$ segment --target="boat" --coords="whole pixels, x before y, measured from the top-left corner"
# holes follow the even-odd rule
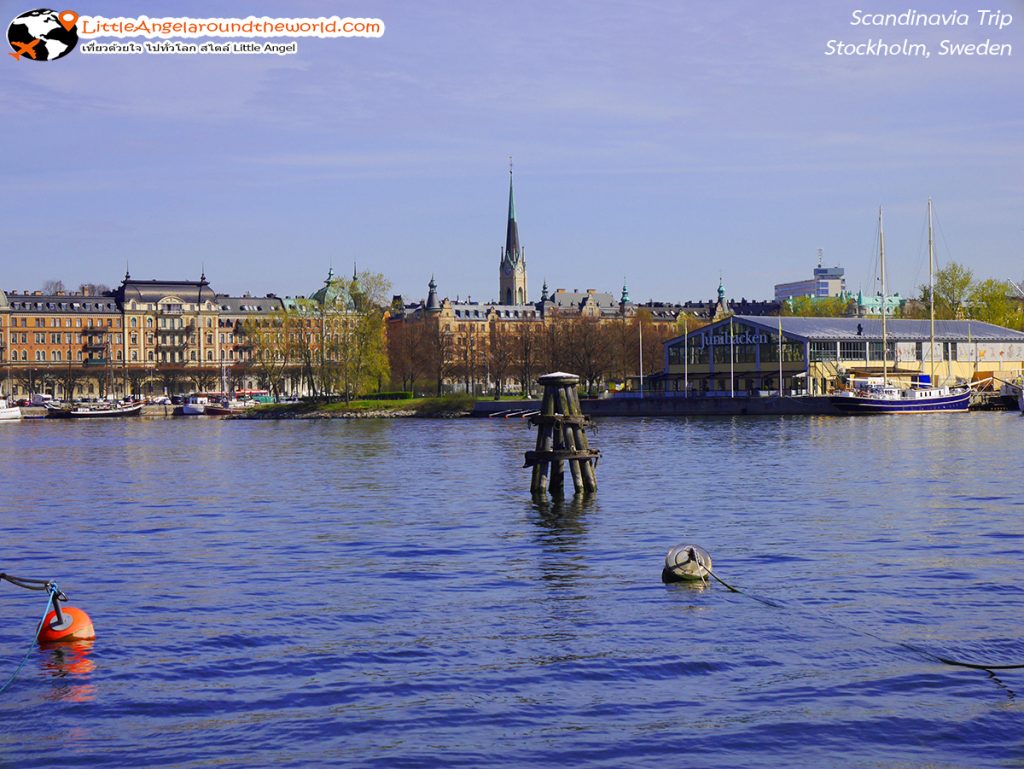
[[[214,416],[229,416],[243,413],[250,408],[258,405],[258,400],[250,399],[224,398],[217,402],[212,402],[206,406],[206,414]]]
[[[47,404],[47,417],[79,419],[88,418],[112,418],[140,416],[144,404],[142,402],[116,403],[75,404],[65,405],[55,405]]]
[[[182,415],[203,415],[207,413],[207,407],[209,403],[209,399],[206,395],[192,394],[185,402],[182,406]]]
[[[0,420],[4,421],[13,420],[18,420],[22,419],[22,414],[19,407],[15,405],[13,406],[8,405],[8,401],[4,398],[0,398]]]
[[[890,384],[888,377],[888,347],[887,343],[884,242],[883,218],[881,207],[879,211],[879,255],[882,298],[881,306],[883,375],[881,382],[868,382],[831,396],[829,401],[840,411],[851,414],[906,413],[924,413],[945,411],[968,412],[972,392],[969,386],[957,387],[935,386],[935,356],[933,282],[934,246],[932,218],[932,202],[929,198],[928,211],[929,282],[931,287],[929,293],[930,330],[929,355],[931,370],[926,386],[903,388]]]

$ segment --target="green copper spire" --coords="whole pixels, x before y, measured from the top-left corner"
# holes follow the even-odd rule
[[[511,158],[510,159],[510,181],[508,217],[505,248],[503,254],[503,261],[508,260],[513,266],[519,262],[522,256],[519,241],[515,210]]]
[[[508,217],[509,221],[515,221],[516,217],[515,211],[514,196],[512,172],[511,161],[510,164],[510,180],[509,203]]]

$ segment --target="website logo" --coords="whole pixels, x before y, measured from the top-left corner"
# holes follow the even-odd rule
[[[57,12],[50,9],[36,9],[23,13],[12,20],[7,31],[7,39],[13,50],[9,55],[16,60],[53,61],[64,57],[76,47],[79,38],[76,26],[79,16],[74,11],[68,10]]]

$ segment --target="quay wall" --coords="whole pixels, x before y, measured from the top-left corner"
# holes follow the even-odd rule
[[[668,416],[715,415],[727,416],[738,415],[841,415],[840,411],[825,397],[806,396],[802,397],[770,397],[758,398],[740,397],[736,398],[722,397],[667,398],[661,397],[629,398],[581,399],[583,413],[590,416]]]

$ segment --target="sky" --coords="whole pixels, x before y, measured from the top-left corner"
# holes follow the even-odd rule
[[[708,299],[722,280],[730,298],[771,298],[774,283],[808,279],[821,251],[825,266],[843,266],[850,290],[877,291],[877,218],[884,207],[888,289],[911,295],[927,280],[926,200],[934,198],[938,263],[965,263],[979,278],[1024,279],[1024,0],[950,2],[681,0],[586,1],[316,2],[134,2],[130,14],[153,16],[379,17],[387,28],[380,39],[298,39],[298,52],[288,56],[88,56],[77,50],[54,62],[0,61],[4,182],[0,187],[0,288],[19,291],[41,288],[45,280],[118,284],[127,266],[135,279],[196,279],[203,270],[218,293],[310,294],[330,269],[380,271],[407,301],[421,300],[433,275],[442,296],[495,300],[507,209],[509,155],[513,158],[520,240],[525,249],[531,301],[542,287],[620,292],[624,279],[634,301]],[[970,26],[852,26],[853,10],[899,13],[908,10],[970,13]],[[828,40],[927,43],[932,57],[825,56]],[[1013,55],[997,57],[938,56],[940,40],[1011,43]],[[113,17],[127,15],[123,2],[71,0],[78,14]],[[1005,29],[979,25],[978,9],[995,7],[1015,18]],[[34,6],[0,0],[3,23]]]

